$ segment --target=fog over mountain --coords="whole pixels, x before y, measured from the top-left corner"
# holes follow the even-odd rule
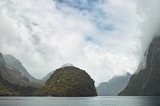
[[[6,63],[8,65],[16,70],[22,74],[22,76],[26,76],[24,77],[29,78],[27,79],[31,82],[38,82],[36,83],[40,82],[40,81],[31,76],[25,68],[26,67],[23,67],[22,63],[13,56],[11,55],[5,55],[3,56]]]
[[[127,72],[133,73],[136,71],[139,64],[143,59],[144,54],[148,47],[153,37],[154,36],[159,35],[159,23],[160,15],[158,13],[160,9],[160,0],[0,0],[0,51],[4,54],[11,54],[21,61],[28,71],[36,78],[41,79],[50,72],[60,67],[66,63],[72,63],[76,66],[86,70],[97,83],[107,81],[115,75],[121,75]]]
[[[129,81],[131,76],[133,76],[129,73],[126,73],[126,75],[120,76],[115,76],[107,82],[104,82],[100,83],[100,84],[97,88],[97,94],[100,96],[117,96],[127,85]]]

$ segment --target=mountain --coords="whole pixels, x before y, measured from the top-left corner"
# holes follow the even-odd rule
[[[12,91],[9,90],[11,89],[8,89],[2,82],[4,81],[2,81],[3,79],[0,74],[0,96],[11,96],[12,95]],[[2,69],[6,68],[5,67],[5,63],[2,53],[0,53],[0,72],[2,72]]]
[[[26,77],[29,81],[30,82],[40,83],[41,81],[36,79],[29,74],[28,72],[19,60],[14,57],[15,56],[9,55],[4,55],[4,59],[6,63],[6,64],[10,66],[16,70],[21,73],[22,76]]]
[[[131,74],[129,73],[125,74],[127,75],[121,76],[115,76],[110,80],[107,82],[100,83],[100,84],[97,88],[98,97],[99,96],[117,96],[127,85],[131,76]]]
[[[3,56],[1,52],[0,55],[0,73],[3,78],[11,83],[20,85],[25,86],[31,86],[38,87],[42,85],[43,85],[43,81],[35,79],[35,78],[31,76],[23,66],[20,61],[15,58],[14,56],[8,55]]]
[[[132,95],[139,96],[160,96],[160,37],[155,37],[152,41],[149,47],[147,52],[146,53],[147,58],[146,59],[146,67],[137,72],[131,77],[129,82],[127,86],[119,95],[123,95],[132,96]]]
[[[30,83],[28,79],[19,72],[18,71],[13,69],[13,68],[6,64],[5,60],[1,52],[0,55],[0,96],[13,96],[17,95],[22,96],[32,95],[32,94],[35,90],[37,88],[35,88],[30,85],[34,85],[31,83]]]
[[[13,69],[13,68],[6,64],[6,63],[2,54],[1,52],[0,54],[0,73],[2,77],[6,80],[7,80],[12,83],[23,85],[25,85],[30,84],[28,82],[30,81],[25,77],[21,75],[21,73],[16,70]]]
[[[73,66],[65,66],[67,67],[62,67],[56,70],[47,81],[44,86],[43,86],[38,90],[37,95],[44,96],[65,96],[69,97],[92,96],[96,96],[97,94],[94,84],[94,82],[92,78],[90,77],[86,71],[80,69]]]
[[[0,74],[0,96],[13,96],[14,95],[14,91],[6,86],[4,83],[4,80]]]

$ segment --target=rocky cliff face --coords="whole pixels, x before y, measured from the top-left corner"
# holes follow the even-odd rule
[[[134,95],[153,96],[160,96],[160,37],[155,37],[151,43],[148,49],[148,52],[146,62],[146,67],[138,72],[132,76],[130,80],[128,85],[127,86],[119,95]]]
[[[110,80],[108,82],[104,82],[100,84],[97,88],[97,89],[98,96],[117,96],[127,85],[131,76],[131,74],[129,73],[125,74],[127,75],[119,76],[115,76]]]

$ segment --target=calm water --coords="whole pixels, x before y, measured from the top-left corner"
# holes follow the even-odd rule
[[[160,97],[120,97],[116,96],[118,97],[66,97],[68,98],[64,97],[0,97],[0,106],[160,106]]]

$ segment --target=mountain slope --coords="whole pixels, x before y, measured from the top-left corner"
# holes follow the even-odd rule
[[[153,96],[160,96],[160,65],[160,37],[155,37],[152,41],[149,47],[146,62],[146,67],[133,75],[130,80],[128,85],[127,86],[119,95],[134,95]]]
[[[63,67],[56,70],[47,81],[43,87],[38,90],[37,95],[46,96],[68,96],[72,97],[87,96],[96,96],[97,94],[94,84],[94,82],[92,78],[83,70],[80,69],[73,66],[66,66],[68,67]]]
[[[6,63],[7,64],[19,72],[20,72],[22,76],[26,77],[30,82],[37,82],[37,83],[41,81],[39,80],[38,80],[31,76],[28,72],[24,67],[20,61],[13,56],[11,55],[4,55],[4,59]]]
[[[1,96],[11,96],[12,95],[12,91],[6,87],[3,83],[3,79],[1,75],[0,73],[0,95]],[[5,63],[4,59],[2,55],[2,53],[0,53],[0,72],[1,74],[2,73],[2,69],[5,69]]]
[[[0,96],[13,96],[14,94],[13,95],[14,91],[13,90],[7,87],[6,86],[3,82],[4,82],[4,81],[1,75],[0,76]]]
[[[129,73],[125,74],[127,75],[121,76],[115,76],[110,80],[107,82],[100,83],[100,84],[97,88],[98,97],[99,96],[117,96],[118,94],[119,93],[125,88],[128,83],[131,76],[131,74]]]
[[[15,96],[15,95],[19,96],[17,95],[22,96],[26,96],[33,95],[33,94],[36,89],[36,88],[30,86],[32,85],[27,78],[21,75],[21,73],[15,70],[11,67],[7,65],[3,57],[2,53],[0,53],[0,96]]]
[[[12,69],[11,67],[6,64],[2,54],[0,52],[0,73],[2,77],[6,80],[7,80],[12,83],[19,84],[23,84],[28,82],[28,79],[22,76],[21,77],[21,73],[17,71]]]
[[[34,95],[34,92],[38,89],[36,88],[35,88],[31,86],[23,86],[16,84],[11,83],[8,81],[2,78],[1,74],[0,77],[0,96],[30,96]]]
[[[18,71],[20,70],[14,68],[7,64],[6,63],[4,58],[2,54],[0,52],[0,73],[3,79],[6,80],[11,83],[16,84],[23,86],[32,86],[37,87],[41,85],[42,84],[40,84],[36,82],[30,82],[30,80],[25,76],[20,72],[22,71]],[[18,65],[14,67],[16,67],[19,65],[17,64]]]

